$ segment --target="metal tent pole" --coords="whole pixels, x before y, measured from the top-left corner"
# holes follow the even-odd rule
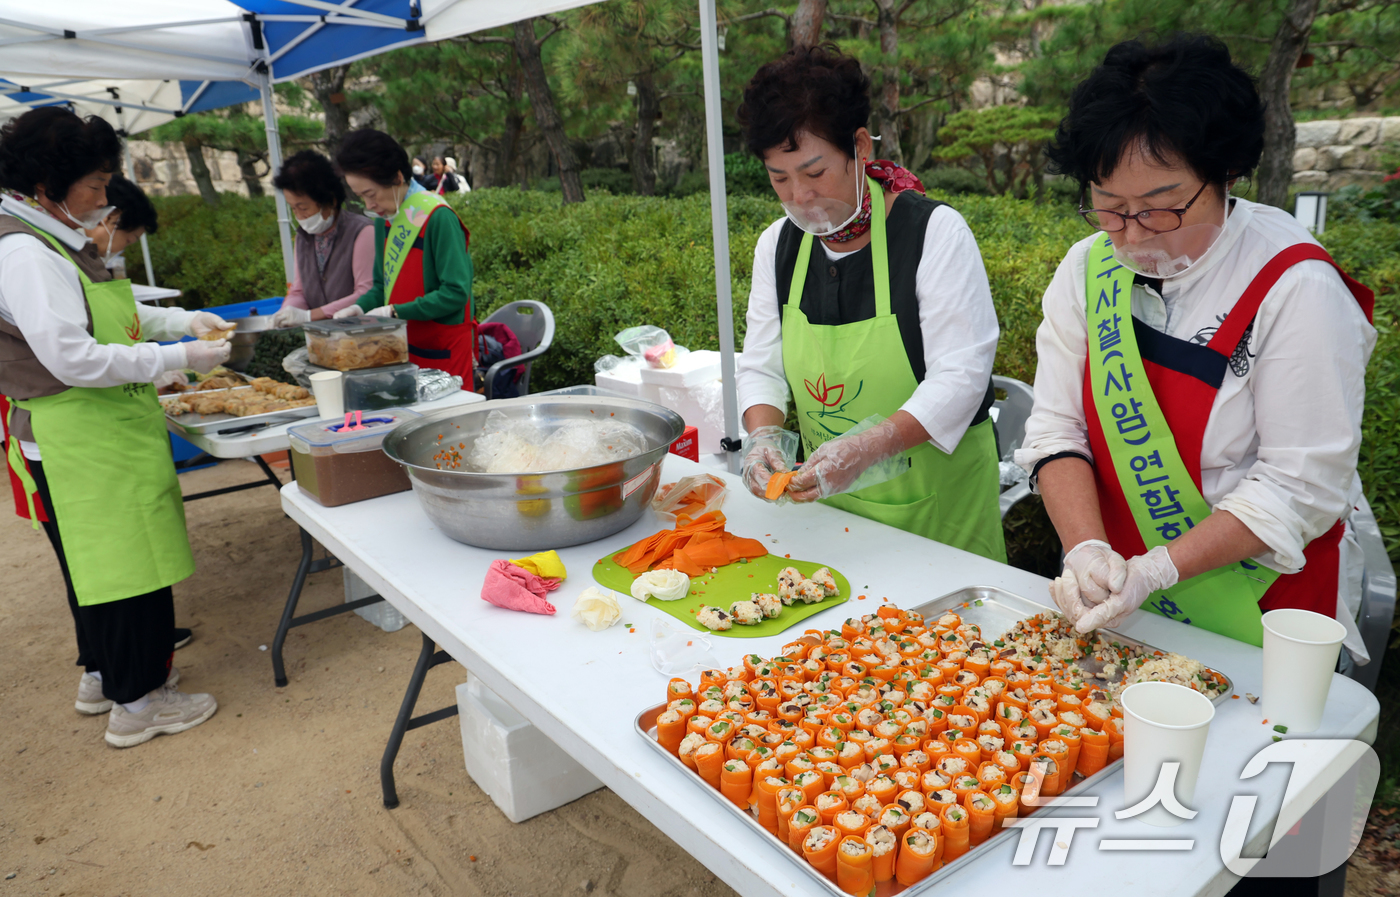
[[[727,200],[725,186],[723,135],[716,5],[715,0],[700,0],[699,4],[710,197],[721,364],[726,443],[734,446],[735,451],[726,451],[730,472],[739,473],[740,460],[737,450],[739,418],[735,372],[735,352],[729,242],[727,226]]]
[[[270,65],[264,64],[263,71],[257,72],[258,76],[266,127],[269,166],[274,173],[281,168],[282,156],[274,98]],[[294,279],[295,267],[289,210],[282,192],[274,189],[273,193],[276,206],[286,285],[290,285]]]

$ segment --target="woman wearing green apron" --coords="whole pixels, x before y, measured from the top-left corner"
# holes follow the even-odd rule
[[[144,340],[173,339],[223,329],[224,322],[212,313],[137,306],[128,281],[110,281],[100,254],[83,231],[107,218],[106,185],[119,164],[122,145],[110,125],[95,117],[84,120],[62,108],[44,107],[26,113],[0,128],[0,389],[13,403],[7,419],[7,462],[23,484],[23,494],[42,503],[59,563],[75,598],[74,616],[85,667],[77,707],[86,714],[110,710],[105,739],[121,748],[189,729],[209,718],[218,707],[211,695],[184,695],[174,686],[179,674],[170,667],[174,614],[172,585],[194,572],[180,489],[171,460],[164,420],[151,380],[167,371],[190,368],[207,373],[229,356],[225,339],[160,346]]]
[[[1371,292],[1342,273],[1308,231],[1283,210],[1230,196],[1229,187],[1258,166],[1264,141],[1263,105],[1250,76],[1233,63],[1224,44],[1205,36],[1183,36],[1151,48],[1135,41],[1118,45],[1076,90],[1050,150],[1051,160],[1083,189],[1080,214],[1095,231],[1070,249],[1044,296],[1034,408],[1017,461],[1030,471],[1068,554],[1051,595],[1082,631],[1123,625],[1138,607],[1259,646],[1262,638],[1261,611],[1296,607],[1335,617],[1350,628],[1346,644],[1360,663],[1368,659],[1345,603],[1351,582],[1360,583],[1360,550],[1345,523],[1361,492],[1357,472],[1365,369],[1375,342]]]
[[[869,82],[857,61],[830,48],[798,49],[761,68],[747,86],[740,112],[749,149],[762,160],[787,215],[765,230],[756,248],[744,350],[738,364],[737,386],[745,424],[744,478],[752,493],[764,497],[771,474],[791,468],[793,436],[781,427],[793,399],[806,460],[782,496],[800,502],[815,500],[1003,562],[1005,551],[999,511],[998,456],[989,410],[994,400],[990,379],[999,331],[981,256],[968,226],[952,208],[924,197],[921,183],[909,171],[882,160],[871,162]]]
[[[413,178],[405,150],[387,134],[366,127],[347,135],[335,157],[337,166],[353,192],[365,203],[367,213],[375,218],[375,258],[373,286],[351,305],[335,313],[336,318],[365,314],[406,318],[410,361],[422,367],[436,368],[463,378],[464,388],[474,387],[475,325],[472,314],[472,263],[469,251],[469,232],[441,195],[427,191]]]

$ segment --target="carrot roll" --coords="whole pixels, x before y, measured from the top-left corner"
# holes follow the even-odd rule
[[[678,747],[678,756],[687,767],[698,772],[695,758],[695,754],[698,748],[707,743],[702,735],[695,733],[688,733]]]
[[[1082,747],[1082,738],[1077,727],[1061,724],[1052,729],[1050,735],[1051,739],[1065,744],[1067,748],[1067,756],[1064,765],[1069,774],[1066,780],[1066,789],[1073,778],[1073,772],[1077,769],[1078,757]]]
[[[837,852],[840,839],[839,833],[833,826],[820,825],[810,828],[802,842],[802,851],[804,856],[811,865],[828,878],[835,880],[837,869]]]
[[[995,819],[994,829],[998,830],[1002,828],[1006,819],[1018,816],[1019,797],[1014,787],[1009,784],[1002,784],[991,791],[990,795],[996,806],[994,811]]]
[[[686,698],[693,699],[695,693],[693,688],[687,679],[681,678],[673,678],[668,682],[667,693],[667,701]]]
[[[715,669],[701,671],[699,686],[701,692],[712,686],[716,686],[723,688],[727,681],[727,676],[723,670]]]
[[[960,738],[953,745],[953,751],[955,755],[967,760],[972,769],[976,769],[983,761],[981,745],[975,740],[968,738]]]
[[[777,808],[778,825],[776,835],[785,843],[789,842],[791,817],[806,801],[806,795],[801,789],[789,785],[778,791]]]
[[[716,789],[720,788],[722,767],[725,761],[723,745],[715,742],[707,742],[694,750],[694,756],[697,771],[706,782]]]
[[[871,822],[869,817],[853,809],[848,809],[834,816],[831,824],[840,831],[843,836],[861,836],[869,829]]]
[[[912,817],[908,809],[896,803],[892,803],[882,808],[881,813],[877,818],[876,823],[887,828],[897,837],[902,836],[910,826]]]
[[[831,825],[833,820],[836,815],[848,809],[848,803],[843,794],[837,791],[826,791],[818,795],[814,803],[821,814],[823,825]]]
[[[744,760],[728,760],[721,765],[720,788],[721,793],[742,810],[747,810],[752,789],[753,771]]]
[[[976,775],[982,790],[990,793],[992,789],[1006,782],[1008,777],[1006,770],[993,761],[986,761],[979,766]]]
[[[807,803],[794,811],[789,819],[788,826],[788,844],[795,851],[801,854],[804,841],[810,830],[820,825],[820,812],[813,806]]]
[[[1081,747],[1076,766],[1077,771],[1087,778],[1102,770],[1107,765],[1111,739],[1109,733],[1095,730],[1087,726],[1080,729]]]
[[[868,830],[865,836],[866,843],[871,846],[873,853],[872,867],[874,882],[878,884],[893,879],[895,863],[898,852],[898,838],[887,826],[875,825]]]
[[[898,854],[895,863],[895,880],[905,886],[913,885],[927,877],[935,870],[939,836],[920,829],[912,829],[902,837]]]
[[[945,863],[957,859],[967,852],[970,847],[970,814],[966,808],[956,805],[946,805],[942,811],[942,831],[944,838],[943,859]]]
[[[992,834],[995,823],[995,803],[989,794],[980,790],[969,793],[964,800],[964,807],[969,812],[969,840],[971,846],[981,845]]]
[[[821,772],[814,768],[799,773],[790,777],[795,787],[801,788],[805,793],[808,803],[815,803],[817,797],[826,790],[825,779]]]
[[[726,759],[743,759],[747,761],[748,756],[757,748],[757,744],[749,737],[740,735],[725,742]]]
[[[719,744],[725,744],[735,736],[738,727],[729,719],[717,718],[706,727],[706,739]]]
[[[1124,738],[1123,719],[1119,717],[1112,717],[1105,723],[1104,730],[1109,734],[1110,742],[1108,757],[1109,763],[1123,757],[1124,749]]]
[[[1046,797],[1054,797],[1062,792],[1062,774],[1063,768],[1057,760],[1039,750],[1032,759],[1030,771],[1041,779],[1039,788],[1040,794]]]
[[[861,836],[847,836],[842,839],[837,852],[837,862],[836,879],[838,887],[846,893],[863,897],[873,889],[875,884],[873,866],[874,850]]]

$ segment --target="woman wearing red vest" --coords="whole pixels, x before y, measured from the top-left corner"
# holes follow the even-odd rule
[[[345,136],[335,161],[351,190],[365,202],[367,213],[376,219],[374,285],[353,304],[335,313],[336,318],[365,314],[407,319],[410,361],[422,367],[436,368],[461,377],[468,389],[473,382],[474,334],[471,294],[473,272],[468,231],[442,196],[424,190],[413,178],[408,155],[394,139],[368,127]]]
[[[1070,249],[1044,296],[1034,408],[1017,461],[1030,471],[1068,554],[1051,595],[1082,631],[1122,625],[1138,607],[1255,644],[1262,642],[1261,611],[1290,606],[1337,617],[1350,628],[1346,644],[1361,663],[1367,659],[1343,600],[1361,555],[1345,524],[1361,491],[1357,470],[1366,365],[1374,345],[1371,292],[1341,273],[1305,228],[1280,209],[1229,196],[1229,187],[1258,166],[1263,146],[1263,107],[1254,83],[1218,40],[1182,35],[1160,46],[1120,43],[1075,91],[1048,155],[1083,190],[1080,213],[1096,231]]]

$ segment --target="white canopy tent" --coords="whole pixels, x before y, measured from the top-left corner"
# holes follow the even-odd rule
[[[47,9],[17,0],[0,0],[0,65],[11,84],[31,89],[6,95],[0,88],[0,103],[42,102],[26,94],[50,96],[61,103],[76,96],[106,107],[99,95],[113,82],[146,82],[146,88],[131,88],[152,121],[166,110],[172,116],[195,110],[195,104],[239,81],[259,91],[263,104],[271,165],[279,167],[282,158],[271,85],[403,46],[446,39],[584,5],[597,0],[528,0],[507,4],[492,0],[137,0],[114,4],[106,0],[65,0]],[[715,0],[699,0],[717,309],[724,387],[725,434],[737,442],[739,424],[734,375],[734,347]],[[274,190],[286,277],[292,279],[293,259],[289,213],[281,193]],[[178,107],[172,94],[151,84],[200,82],[193,92],[183,89]]]

